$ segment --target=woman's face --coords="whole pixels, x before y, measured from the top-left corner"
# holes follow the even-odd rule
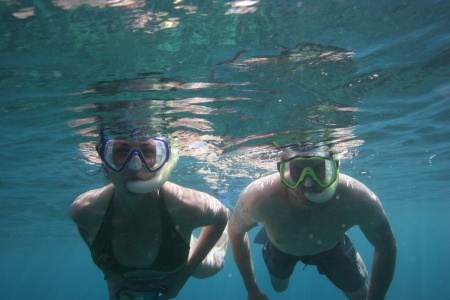
[[[141,151],[146,163],[150,167],[154,166],[156,157],[156,148],[155,141],[150,140],[148,141],[142,142],[123,140],[115,140],[112,152],[112,159],[116,168],[121,168],[124,163],[126,163],[125,167],[119,172],[114,172],[105,167],[105,169],[110,178],[111,181],[117,188],[124,187],[127,181],[136,180],[141,180],[146,181],[152,179],[155,175],[155,173],[150,172],[141,161],[141,158],[137,157],[127,161],[127,157],[132,149],[138,149]]]
[[[119,168],[123,165],[129,154],[132,149],[139,149],[142,153],[148,166],[153,167],[155,163],[156,157],[156,142],[152,140],[142,142],[123,140],[115,140],[114,143],[112,155],[113,155],[113,161],[115,165]]]

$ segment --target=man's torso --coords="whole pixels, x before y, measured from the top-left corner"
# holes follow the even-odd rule
[[[332,249],[342,237],[347,230],[357,224],[357,216],[359,208],[355,195],[352,190],[347,188],[350,177],[343,175],[338,188],[334,197],[328,202],[311,206],[294,205],[288,201],[288,193],[286,193],[285,186],[274,181],[272,184],[274,189],[278,190],[277,197],[273,197],[274,193],[269,193],[265,200],[268,204],[263,206],[267,213],[262,223],[265,227],[269,238],[276,247],[283,251],[294,255],[301,256],[314,255]]]

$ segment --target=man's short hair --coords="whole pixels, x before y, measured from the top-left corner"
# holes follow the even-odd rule
[[[334,155],[337,152],[332,149],[332,145],[327,145],[323,142],[301,142],[303,143],[290,144],[283,146],[279,147],[281,151],[281,160],[286,159],[292,157],[297,154],[299,154],[303,152],[316,152],[323,153],[330,152]]]

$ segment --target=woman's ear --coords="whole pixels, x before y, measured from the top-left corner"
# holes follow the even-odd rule
[[[107,168],[106,169],[104,165],[102,165],[102,169],[105,177],[108,179],[110,179],[110,177],[109,172],[110,172]]]

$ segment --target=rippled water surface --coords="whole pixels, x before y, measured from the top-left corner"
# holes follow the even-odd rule
[[[449,299],[448,218],[450,140],[450,38],[450,1],[324,1],[226,1],[56,0],[0,0],[0,125],[2,138],[0,180],[0,269],[0,285],[6,299],[107,299],[106,286],[68,216],[68,207],[78,194],[105,184],[94,149],[101,129],[113,130],[134,124],[155,132],[171,133],[180,140],[180,160],[171,181],[210,193],[232,208],[244,186],[257,178],[276,171],[277,145],[303,141],[325,141],[344,151],[341,170],[363,182],[379,196],[391,220],[399,247],[397,271],[387,299]],[[279,294],[272,291],[258,245],[252,245],[258,280],[271,299],[344,299],[340,292],[312,268],[297,267],[287,292]],[[178,299],[246,299],[245,289],[232,257],[228,255],[226,269],[212,279],[188,281]],[[369,267],[373,249],[357,228],[349,233]]]

